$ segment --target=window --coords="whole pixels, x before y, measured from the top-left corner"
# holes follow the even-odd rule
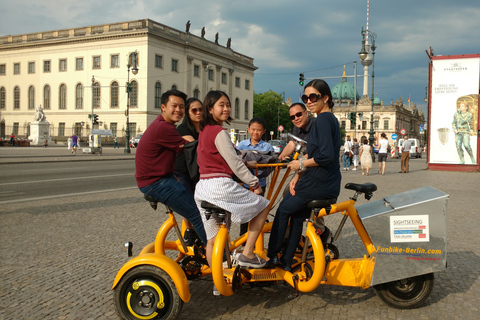
[[[388,130],[389,128],[389,120],[384,120],[384,130]]]
[[[341,122],[341,127],[345,128],[346,126],[346,122],[347,121],[343,120]]]
[[[60,84],[59,95],[59,109],[66,109],[66,86],[67,85],[63,84],[61,86]]]
[[[208,69],[208,80],[209,80],[213,81],[214,79],[214,74],[212,69]]]
[[[193,97],[199,99],[200,94],[200,90],[198,88],[196,90],[195,88],[193,95],[195,96]]]
[[[355,130],[355,123],[354,125],[353,121],[350,121],[350,130]]]
[[[247,99],[245,102],[245,110],[244,119],[247,120],[249,119],[249,103]]]
[[[43,69],[44,73],[48,73],[51,72],[50,60],[45,60],[44,63]]]
[[[48,110],[50,109],[50,87],[49,85],[45,85],[44,88],[43,96],[44,98],[44,105],[43,109]]]
[[[76,101],[75,108],[78,109],[82,109],[83,107],[83,86],[80,82],[76,87]]]
[[[33,86],[30,86],[28,90],[28,109],[35,109],[35,90]]]
[[[0,75],[6,75],[6,64],[0,64]]]
[[[367,128],[367,121],[362,121],[362,130],[366,130]]]
[[[61,122],[59,122],[58,129],[58,136],[61,137],[65,136],[65,123]]]
[[[119,106],[118,95],[119,97],[119,89],[118,84],[115,80],[111,85],[111,103],[110,107],[113,108],[118,108]]]
[[[156,82],[155,85],[155,108],[161,108],[161,84],[160,82]]]
[[[119,68],[119,55],[117,54],[113,55],[111,55],[111,68]]]
[[[227,75],[226,73],[222,73],[221,76],[221,80],[222,84],[227,84]]]
[[[82,123],[80,122],[76,122],[75,124],[74,131],[75,135],[77,135],[79,137],[83,136],[82,135]]]
[[[20,88],[17,86],[15,86],[14,89],[14,109],[20,109]]]
[[[129,128],[130,136],[135,136],[136,134],[136,123],[129,122]]]
[[[29,62],[28,67],[28,73],[30,74],[34,74],[35,72],[35,62]]]
[[[236,87],[240,87],[240,79],[241,78],[237,77],[235,79],[235,85]]]
[[[12,130],[14,135],[17,136],[18,134],[19,128],[19,124],[18,122],[14,122],[13,124],[13,128]]]
[[[67,71],[67,60],[65,59],[60,59],[59,62],[59,70],[60,72],[64,72]]]
[[[97,82],[94,83],[93,94],[93,108],[100,108],[101,90],[100,84]]]
[[[83,70],[83,58],[76,58],[76,70]]]
[[[172,59],[172,66],[171,70],[175,72],[178,72],[178,60],[174,59]]]
[[[199,77],[200,77],[200,66],[198,65],[194,65],[194,76]]]
[[[16,75],[20,74],[20,63],[14,63],[14,74]]]
[[[249,80],[245,80],[245,88],[246,90],[250,90],[250,81]]]
[[[101,67],[101,57],[99,56],[94,56],[93,59],[93,69],[100,69]]]
[[[6,105],[6,91],[5,87],[0,87],[0,109],[5,109]]]
[[[235,100],[235,112],[234,110],[235,119],[238,119],[239,117],[239,100],[237,97]]]
[[[159,68],[163,68],[163,57],[160,55],[155,55],[155,67]]]
[[[110,123],[110,129],[112,133],[113,138],[114,137],[117,136],[117,123]]]
[[[374,122],[374,129],[378,130],[379,128],[379,122],[380,121],[376,120]]]
[[[137,106],[138,108],[138,85],[136,81],[134,79],[132,82],[131,80],[130,87],[131,90],[130,95],[130,107],[136,108]]]

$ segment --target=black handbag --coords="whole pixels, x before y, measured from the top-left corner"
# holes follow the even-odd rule
[[[197,152],[198,140],[197,140],[184,144],[184,152],[186,165],[189,175],[192,180],[194,184],[198,182],[200,174],[199,173],[199,167],[197,161]]]

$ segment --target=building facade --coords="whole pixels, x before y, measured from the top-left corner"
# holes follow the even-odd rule
[[[127,79],[130,84],[129,126],[131,136],[144,131],[161,112],[160,99],[162,93],[173,88],[183,91],[190,97],[202,99],[209,90],[222,90],[228,94],[232,103],[232,116],[235,120],[229,128],[242,133],[248,125],[248,121],[253,115],[253,85],[255,66],[252,58],[231,50],[231,39],[227,40],[225,46],[218,43],[218,34],[213,42],[204,38],[204,31],[200,37],[190,33],[188,25],[184,32],[169,27],[148,19],[4,37],[0,37],[0,105],[1,137],[6,137],[13,133],[18,137],[28,137],[30,124],[34,119],[35,109],[41,106],[50,125],[50,137],[65,141],[73,132],[82,137],[88,136],[92,127],[92,120],[89,115],[96,114],[100,123],[99,128],[111,130],[113,136],[124,137],[126,126],[127,93],[126,89]],[[137,51],[138,73],[134,74],[127,67],[130,61],[131,53]]]

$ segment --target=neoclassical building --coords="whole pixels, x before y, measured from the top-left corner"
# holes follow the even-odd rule
[[[373,114],[375,137],[380,137],[380,133],[386,133],[388,139],[391,144],[395,143],[391,136],[395,134],[400,138],[402,129],[406,129],[406,134],[411,138],[417,138],[423,146],[424,140],[424,135],[420,131],[420,125],[425,125],[425,117],[421,109],[417,109],[416,105],[409,102],[405,104],[401,96],[395,103],[392,99],[389,105],[385,105],[383,101],[376,96],[373,102]],[[341,82],[334,86],[332,89],[333,102],[335,103],[334,112],[341,126],[345,129],[346,135],[357,138],[359,142],[364,139],[369,137],[372,103],[371,99],[366,94],[361,98],[352,85],[347,82],[347,78],[344,72]],[[356,123],[354,124],[350,116],[351,112],[356,112]],[[355,107],[355,100],[357,103]]]
[[[232,116],[236,121],[228,128],[243,134],[253,113],[253,84],[255,67],[253,58],[231,50],[231,38],[222,40],[225,45],[219,43],[218,32],[214,41],[205,40],[205,31],[199,36],[190,33],[189,21],[184,32],[148,19],[141,20],[1,37],[0,42],[0,105],[1,137],[7,137],[13,132],[17,137],[29,137],[29,123],[33,121],[35,109],[41,105],[50,125],[50,136],[63,140],[74,132],[83,137],[88,135],[92,126],[90,114],[97,114],[101,129],[111,130],[113,135],[124,136],[126,125],[127,94],[126,90],[127,78],[131,86],[129,114],[130,136],[142,132],[161,112],[160,97],[163,92],[173,88],[183,91],[190,97],[198,97],[201,101],[209,90],[224,90],[232,100]],[[138,73],[128,72],[127,67],[131,54],[137,52]]]

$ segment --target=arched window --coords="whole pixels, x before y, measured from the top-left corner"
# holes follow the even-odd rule
[[[93,96],[93,104],[94,104],[93,108],[100,108],[101,90],[100,84],[97,82],[94,83]]]
[[[61,84],[63,85],[60,85],[59,94],[59,109],[66,109],[66,99],[67,95],[66,93],[67,89],[65,84]]]
[[[235,113],[235,119],[239,119],[239,100],[237,97],[235,100],[235,110],[234,115]]]
[[[43,109],[46,110],[50,109],[50,87],[49,85],[45,85],[44,88],[43,96],[44,98],[44,104]]]
[[[14,89],[14,109],[20,109],[20,88],[17,86],[15,86]]]
[[[113,83],[112,81],[111,88],[111,108],[118,108],[119,106],[118,95],[119,91],[118,84],[115,80]]]
[[[34,109],[35,107],[35,90],[33,86],[30,86],[28,90],[28,109]]]
[[[6,91],[5,87],[1,87],[0,90],[0,109],[5,109],[6,105]]]
[[[194,98],[195,98],[199,99],[200,94],[200,90],[197,88],[196,88],[193,93]]]
[[[80,83],[78,83],[76,87],[76,109],[82,109],[83,107],[83,85]]]
[[[156,82],[155,85],[155,108],[161,108],[161,84],[160,82]]]
[[[138,107],[138,85],[136,81],[134,79],[132,82],[131,80],[130,88],[131,92],[130,93],[130,107]]]
[[[244,119],[247,120],[249,119],[249,102],[247,99],[245,102],[245,110]]]

